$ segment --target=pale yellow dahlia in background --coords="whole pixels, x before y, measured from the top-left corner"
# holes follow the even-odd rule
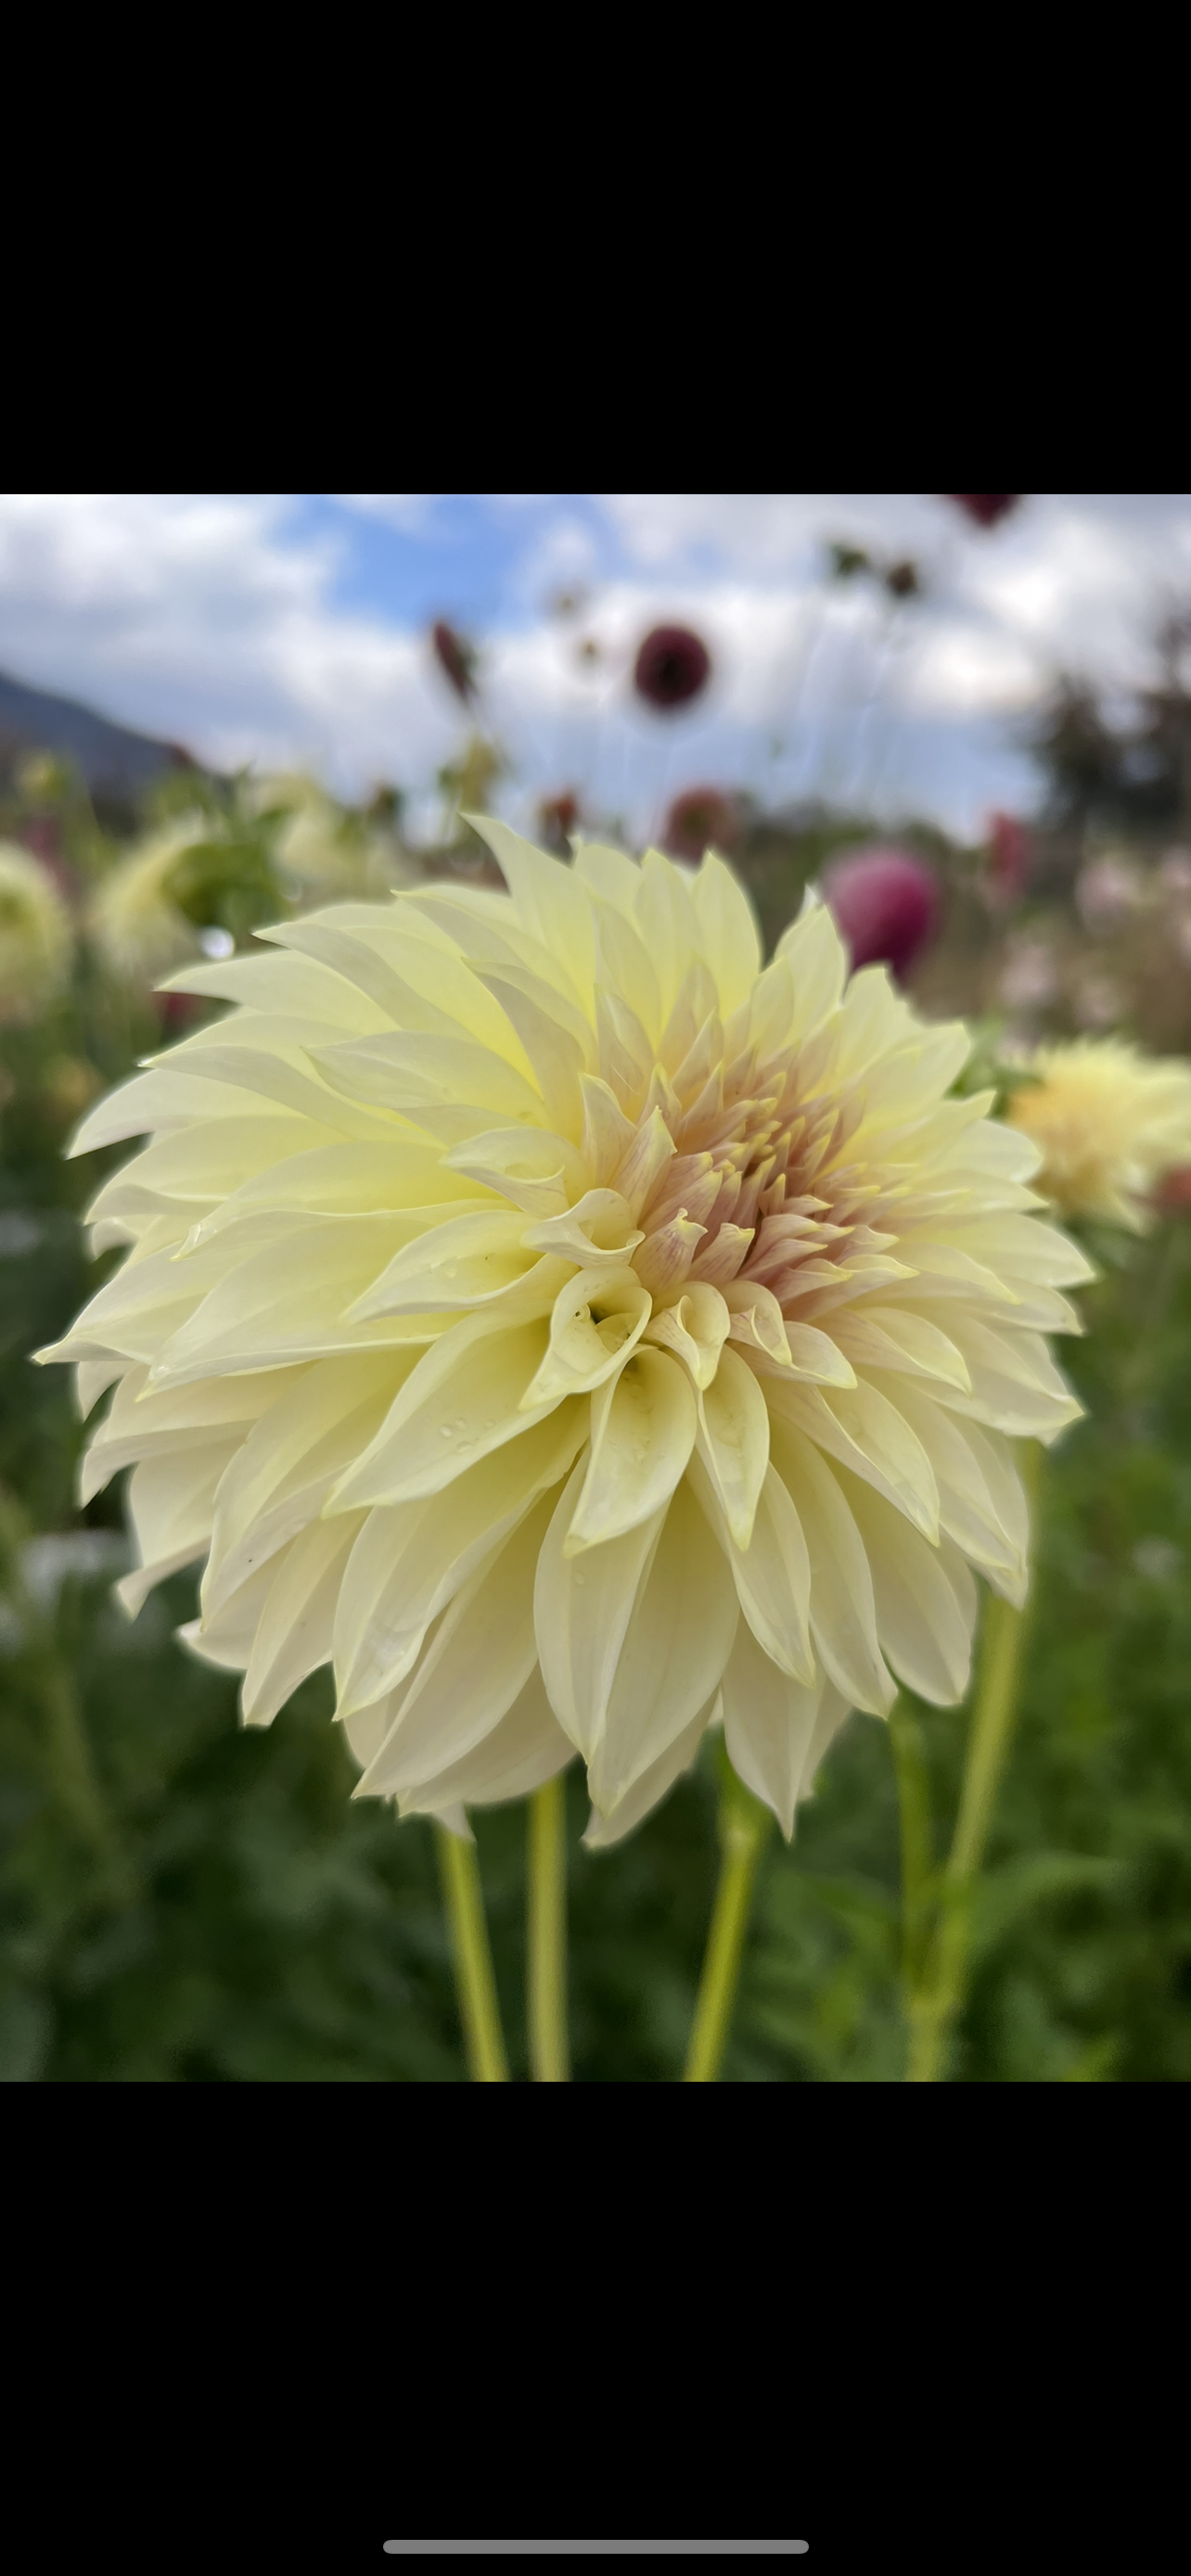
[[[795,1807],[848,1708],[886,1713],[899,1675],[933,1702],[953,1703],[965,1689],[976,1602],[972,1566],[1013,1602],[1026,1587],[1026,1512],[1007,1434],[1051,1438],[1077,1411],[1042,1336],[1077,1325],[1060,1289],[1088,1275],[1082,1255],[1035,1213],[1033,1144],[986,1115],[992,1096],[947,1097],[970,1046],[962,1027],[924,1026],[878,968],[851,977],[829,912],[812,899],[765,971],[747,898],[714,854],[693,878],[653,851],[641,863],[591,844],[565,866],[485,821],[508,893],[440,883],[382,905],[346,904],[264,934],[276,950],[186,971],[173,981],[238,1007],[167,1052],[84,1121],[74,1151],[151,1131],[153,1141],[98,1193],[95,1244],[129,1244],[129,1258],[50,1357],[77,1360],[83,1410],[119,1382],[84,1464],[86,1495],[126,1464],[142,1568],[122,1586],[130,1610],[171,1569],[205,1560],[195,1650],[242,1673],[245,1720],[266,1724],[306,1674],[329,1659],[363,1790],[460,1821],[463,1807],[524,1793],[582,1754],[595,1810],[590,1839],[611,1842],[660,1799],[721,1710],[731,1761],[790,1833]]]
[[[1022,1068],[1035,1077],[1015,1093],[1006,1116],[1039,1150],[1036,1186],[1063,1216],[1100,1218],[1140,1232],[1150,1217],[1153,1191],[1169,1171],[1191,1164],[1191,1066],[1178,1059],[1148,1059],[1124,1040],[1079,1041],[1037,1049]]]
[[[69,914],[47,869],[19,845],[0,841],[0,1022],[30,1019],[54,997],[68,977],[73,940]]]

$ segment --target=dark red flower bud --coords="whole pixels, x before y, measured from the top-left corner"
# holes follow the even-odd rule
[[[890,596],[898,600],[918,596],[922,588],[921,577],[913,560],[905,559],[889,566],[883,576],[885,587]]]
[[[1012,511],[1024,496],[1014,495],[954,495],[947,495],[981,528],[991,528]]]
[[[822,893],[850,950],[853,969],[884,961],[901,980],[935,931],[939,910],[939,889],[933,872],[917,857],[893,847],[874,845],[841,854],[825,872]]]
[[[638,693],[658,711],[667,712],[688,704],[702,691],[710,675],[711,663],[707,649],[699,637],[688,629],[667,626],[653,629],[640,645],[633,678]]]
[[[675,798],[667,816],[662,835],[664,848],[675,857],[699,861],[709,845],[722,849],[730,848],[740,834],[740,812],[734,800],[716,787],[691,788]]]
[[[435,622],[432,631],[432,644],[440,667],[454,691],[464,704],[469,703],[475,693],[475,651],[444,620]]]
[[[568,791],[555,796],[541,799],[537,809],[537,820],[540,837],[545,847],[560,855],[569,855],[569,838],[579,820],[580,808],[578,796]]]

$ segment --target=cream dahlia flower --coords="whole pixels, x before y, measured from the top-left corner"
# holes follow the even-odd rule
[[[30,1019],[61,988],[68,972],[72,941],[70,917],[46,868],[16,843],[0,842],[0,1021]]]
[[[112,867],[99,884],[90,904],[90,928],[97,948],[113,974],[134,982],[150,982],[200,952],[199,929],[175,900],[172,888],[175,873],[186,851],[210,837],[212,823],[198,810],[178,817],[146,836]]]
[[[1124,1040],[1081,1041],[1039,1049],[1028,1058],[1025,1068],[1037,1078],[1016,1092],[1006,1115],[1037,1146],[1041,1158],[1035,1185],[1064,1217],[1098,1217],[1139,1232],[1148,1221],[1153,1191],[1168,1171],[1191,1164],[1191,1065],[1177,1059],[1147,1059]]]
[[[266,1724],[310,1670],[330,1660],[362,1790],[441,1815],[529,1790],[580,1753],[588,1769],[595,1842],[613,1841],[658,1801],[721,1711],[731,1761],[790,1833],[795,1807],[849,1707],[886,1713],[899,1675],[933,1702],[953,1703],[966,1687],[978,1572],[1013,1601],[1026,1587],[1026,1512],[1007,1434],[1051,1438],[1077,1411],[1042,1336],[1077,1324],[1059,1290],[1089,1274],[1081,1254],[1034,1212],[1035,1147],[986,1115],[992,1096],[947,1097],[970,1046],[963,1028],[924,1026],[877,967],[851,977],[829,912],[812,900],[765,972],[747,898],[713,853],[693,878],[653,851],[640,864],[596,844],[561,865],[495,822],[477,822],[504,869],[508,893],[440,883],[383,905],[343,905],[266,933],[275,949],[172,979],[238,1007],[161,1056],[84,1122],[74,1152],[152,1131],[153,1141],[101,1189],[92,1209],[96,1245],[129,1244],[128,1260],[49,1357],[78,1361],[82,1407],[119,1382],[84,1464],[86,1495],[132,1462],[131,1512],[143,1566],[122,1585],[130,1610],[173,1568],[204,1560],[195,1650],[242,1673],[245,1720]]]

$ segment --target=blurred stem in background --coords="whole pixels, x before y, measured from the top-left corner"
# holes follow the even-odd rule
[[[509,2075],[475,1845],[436,1823],[435,1831],[452,1947],[458,1996],[470,2076],[476,2082],[508,2082]]]
[[[74,1671],[57,1646],[53,1623],[30,1590],[22,1571],[22,1551],[30,1536],[27,1520],[12,1496],[0,1488],[0,1587],[16,1624],[21,1654],[42,1719],[35,1750],[36,1763],[65,1821],[92,1857],[102,1889],[116,1904],[130,1903],[138,1893],[137,1878],[124,1852],[97,1775]]]
[[[527,1802],[528,1850],[527,1928],[530,2060],[533,2081],[566,2082],[570,2076],[567,2010],[567,1972],[565,1800],[565,1773],[560,1773],[533,1793]]]
[[[899,1701],[890,1720],[899,1801],[903,1871],[903,1977],[909,2036],[906,2081],[925,2082],[942,2080],[949,2040],[965,1996],[977,1882],[1016,1721],[1025,1643],[1036,1590],[1038,1524],[1043,1452],[1038,1442],[1025,1445],[1020,1464],[1030,1512],[1032,1572],[1028,1599],[1021,1611],[992,1593],[987,1597],[981,1627],[974,1702],[951,1850],[938,1882],[933,1879],[928,1782],[920,1728]]]
[[[746,1789],[733,1771],[721,1740],[717,1748],[720,1788],[718,1827],[722,1860],[698,1995],[684,2082],[717,2081],[729,2033],[757,1864],[774,1821],[768,1809]]]

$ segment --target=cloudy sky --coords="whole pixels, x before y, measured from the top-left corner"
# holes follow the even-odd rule
[[[1026,812],[1039,789],[1022,740],[1031,712],[1060,668],[1084,672],[1121,693],[1146,681],[1156,619],[1191,600],[1191,495],[1035,495],[990,533],[975,529],[946,498],[909,495],[579,495],[13,495],[0,497],[0,665],[11,677],[81,699],[117,721],[177,741],[217,766],[303,764],[351,796],[386,778],[412,792],[414,818],[431,830],[433,773],[462,746],[463,718],[426,647],[430,621],[445,615],[483,645],[484,717],[513,764],[498,803],[523,820],[542,791],[579,790],[590,810],[644,837],[684,785],[744,786],[770,803],[820,794],[894,818],[917,811],[975,834],[991,806]],[[660,718],[634,702],[629,679],[639,638],[657,621],[693,624],[712,652],[713,682],[693,711]],[[833,538],[918,563],[925,594],[895,614],[873,584],[824,585],[824,549]],[[552,611],[559,592],[583,595],[569,616]]]

